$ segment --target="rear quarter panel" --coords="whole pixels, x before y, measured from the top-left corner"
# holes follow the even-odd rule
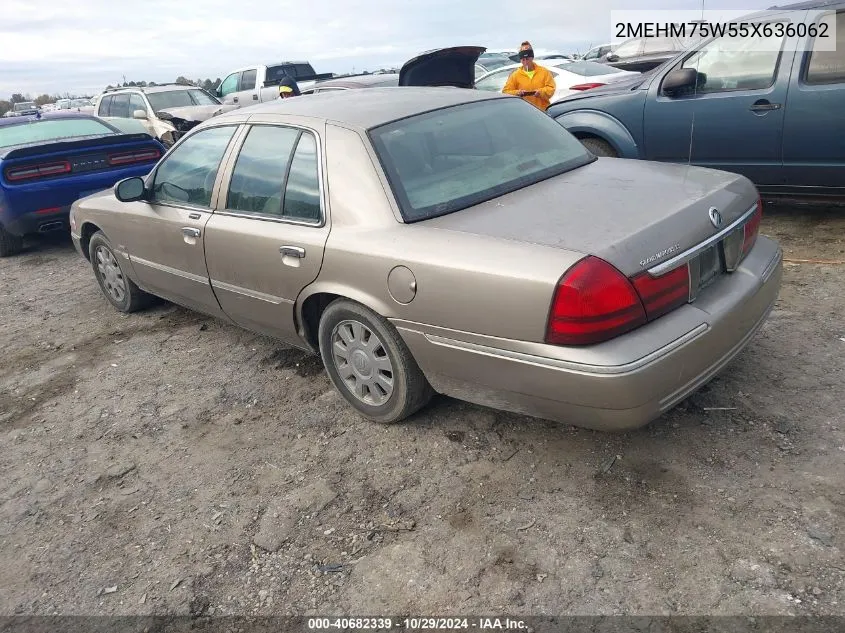
[[[542,342],[551,301],[558,279],[583,255],[565,250],[475,234],[427,227],[424,223],[402,224],[386,182],[381,177],[374,158],[359,132],[328,124],[326,138],[327,180],[332,227],[319,277],[300,296],[299,304],[312,294],[322,292],[342,295],[363,303],[386,317],[497,337]],[[393,298],[388,288],[388,279],[392,270],[401,266],[411,270],[415,284],[415,294],[410,302],[403,303]]]

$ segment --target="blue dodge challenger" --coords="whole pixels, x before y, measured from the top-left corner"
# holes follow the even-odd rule
[[[0,119],[0,257],[7,257],[22,251],[24,235],[57,230],[69,230],[68,217],[71,204],[78,199],[109,188],[124,178],[146,175],[164,153],[165,147],[146,133],[126,133],[96,117],[79,112],[58,115]]]

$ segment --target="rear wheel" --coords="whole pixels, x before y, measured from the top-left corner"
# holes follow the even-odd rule
[[[618,154],[612,146],[602,139],[592,137],[580,138],[581,143],[590,151],[597,156],[608,157],[618,157]]]
[[[23,237],[11,234],[0,225],[0,257],[8,257],[20,253],[23,249]]]
[[[90,258],[96,279],[104,295],[114,307],[120,311],[130,313],[148,306],[155,301],[155,297],[143,291],[125,274],[111,244],[102,232],[98,231],[91,238],[89,244]]]
[[[320,352],[331,381],[352,406],[370,420],[385,424],[398,422],[413,414],[428,403],[434,392],[399,334],[383,317],[366,307],[346,299],[338,299],[328,306],[321,317],[318,334]]]

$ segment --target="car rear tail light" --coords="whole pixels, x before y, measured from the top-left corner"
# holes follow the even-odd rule
[[[742,254],[743,257],[751,250],[756,242],[762,218],[762,200],[758,198],[757,206],[755,211],[744,226],[743,231],[744,235],[743,239]]]
[[[593,82],[591,83],[584,83],[570,86],[569,90],[575,90],[582,91],[591,89],[607,85],[603,83],[599,83]]]
[[[689,268],[686,263],[656,278],[646,271],[632,278],[633,284],[644,306],[649,321],[657,318],[681,306],[689,301],[690,293],[690,279]]]
[[[39,178],[63,174],[71,172],[71,166],[69,162],[65,161],[58,161],[56,162],[24,166],[22,167],[14,167],[7,170],[6,177],[10,182],[15,182],[23,180]]]
[[[157,160],[161,155],[158,149],[152,149],[146,150],[126,153],[114,154],[109,155],[109,164],[113,166],[117,166],[148,161]]]
[[[608,340],[638,327],[646,322],[646,313],[633,285],[622,273],[606,261],[589,255],[571,267],[558,282],[550,309],[546,334],[546,343],[561,345],[588,345]]]
[[[50,207],[44,208],[38,210],[33,213],[39,215],[45,215],[55,213],[61,211],[61,207]]]

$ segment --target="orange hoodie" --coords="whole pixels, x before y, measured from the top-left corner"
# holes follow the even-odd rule
[[[549,107],[551,98],[556,90],[555,80],[551,72],[544,67],[535,64],[534,69],[531,74],[522,67],[516,69],[509,77],[502,92],[506,94],[517,95],[520,90],[529,91],[539,91],[541,96],[527,95],[522,98],[544,111]]]

